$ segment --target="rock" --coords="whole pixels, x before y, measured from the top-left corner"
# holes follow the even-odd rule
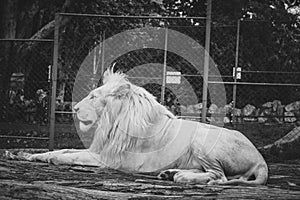
[[[267,102],[263,104],[262,107],[267,108],[272,108],[273,104],[273,102]]]
[[[187,111],[187,107],[183,105],[180,105],[180,109],[182,113],[186,113]]]
[[[251,105],[252,104],[247,104],[243,109],[242,111],[244,116],[249,116],[253,114],[256,109],[255,106]]]
[[[242,116],[242,110],[238,108],[234,108],[232,112],[234,115],[235,116]]]
[[[234,108],[232,112],[232,114],[235,118],[235,122],[241,123],[242,121],[242,117],[241,119],[242,114],[242,110],[237,108]]]
[[[193,105],[194,113],[201,113],[202,109],[202,103],[198,103],[198,104]]]
[[[226,124],[231,122],[232,121],[228,118],[230,117],[224,117],[224,121],[222,121]]]
[[[256,116],[260,116],[258,118],[258,122],[261,123],[281,123],[283,122],[283,118],[279,116],[283,116],[284,108],[284,107],[279,100],[275,100],[272,102],[268,102],[264,104],[263,104],[261,109],[257,109],[257,112]]]
[[[186,109],[186,113],[194,113],[194,110],[193,105],[188,105]]]
[[[193,113],[197,113],[197,114],[201,113],[202,109],[202,103],[198,103],[198,104],[189,105],[185,107],[185,106],[180,105],[181,113],[191,113],[189,114]]]
[[[208,113],[211,114],[216,113],[218,109],[218,106],[215,104],[211,104],[208,110]]]
[[[214,122],[219,121],[214,117],[211,116],[216,113],[218,109],[218,106],[215,104],[211,104],[207,112],[208,114],[207,121],[211,123]]]
[[[274,111],[278,109],[276,108],[282,105],[281,102],[282,101],[276,100],[272,101],[274,102],[267,102],[262,105],[262,107],[267,108],[273,108]]]
[[[226,115],[231,115],[233,111],[233,102],[230,103],[224,106],[224,110]]]
[[[264,111],[263,113],[262,111],[259,115],[258,120],[259,123],[264,123],[269,119],[265,117],[264,118],[265,114]]]
[[[289,122],[292,123],[298,120],[296,119],[298,118],[296,118],[294,113],[292,112],[284,112],[284,116],[292,116],[290,117],[285,117],[284,120],[285,122]]]
[[[214,122],[219,124],[228,123],[231,121],[228,116],[227,118],[225,112],[226,112],[224,107],[220,107],[220,108],[215,104],[211,104],[208,110],[208,116],[210,116],[206,119],[210,122]]]
[[[255,115],[255,110],[256,110],[255,106],[251,105],[252,104],[247,104],[242,110],[242,112],[243,116],[251,116]],[[247,121],[253,121],[257,120],[255,118],[245,117],[244,118],[244,120]]]
[[[296,101],[296,102],[291,103],[285,106],[285,109],[287,112],[296,111],[300,110],[300,101]]]

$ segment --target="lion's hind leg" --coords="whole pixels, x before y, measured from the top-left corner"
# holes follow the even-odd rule
[[[212,182],[216,183],[217,182],[222,182],[227,181],[226,177],[224,176],[216,176],[216,174],[210,171],[204,172],[200,170],[196,169],[185,170],[179,169],[169,169],[171,170],[166,170],[161,172],[158,176],[159,179],[167,180],[171,180],[178,183],[184,183],[203,184],[209,184]]]

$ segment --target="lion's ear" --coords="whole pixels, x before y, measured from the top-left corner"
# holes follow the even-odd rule
[[[113,93],[115,96],[120,97],[124,96],[128,94],[131,88],[131,85],[127,83],[128,84],[124,84],[120,86],[116,89],[115,89]]]
[[[113,73],[113,69],[112,68],[108,68],[104,73],[102,77],[102,81],[104,85],[107,81],[109,76],[111,76]]]

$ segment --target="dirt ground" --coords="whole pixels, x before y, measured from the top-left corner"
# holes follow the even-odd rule
[[[93,199],[204,199],[300,199],[300,160],[295,160],[282,163],[268,163],[270,174],[268,182],[266,186],[253,187],[239,186],[216,186],[194,185],[178,184],[168,181],[157,180],[154,176],[138,174],[129,174],[114,170],[105,170],[92,167],[68,166],[57,166],[46,163],[30,162],[14,160],[9,160],[3,157],[4,151],[1,151],[0,164],[0,199]]]

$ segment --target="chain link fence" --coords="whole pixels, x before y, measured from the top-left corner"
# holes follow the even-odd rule
[[[69,21],[68,26],[60,26],[59,44],[58,81],[58,95],[65,104],[72,105],[72,98],[74,102],[80,101],[94,88],[101,84],[101,77],[104,71],[110,66],[114,65],[114,69],[122,71],[127,74],[131,82],[145,88],[156,97],[159,101],[170,109],[175,114],[179,116],[185,113],[189,113],[189,109],[197,109],[197,113],[200,118],[200,104],[202,100],[202,83],[203,63],[198,63],[196,68],[187,60],[181,56],[176,54],[175,49],[181,49],[181,42],[174,43],[174,38],[179,35],[183,34],[193,39],[204,46],[205,32],[205,18],[190,18],[136,17],[87,15],[61,14],[61,22]],[[62,112],[56,114],[58,119],[63,115]],[[63,121],[69,118],[61,117]],[[155,26],[157,31],[151,30]],[[184,55],[185,52],[180,52]]]
[[[53,59],[52,55],[53,51],[53,40],[8,39],[0,39],[0,63],[1,67],[0,78],[1,93],[0,104],[0,115],[1,131],[0,136],[1,144],[5,147],[7,144],[10,148],[17,147],[47,147],[49,133],[47,129],[49,121],[49,104],[50,100],[49,95],[51,92],[51,68]],[[41,140],[46,142],[40,142]]]
[[[239,49],[238,65],[240,73],[240,77],[237,82],[236,99],[236,107],[240,109],[236,116],[241,117],[239,121],[253,121],[263,123],[284,123],[297,122],[299,119],[299,109],[298,102],[300,98],[299,88],[300,72],[298,68],[297,57],[294,51],[290,49],[289,45],[297,47],[296,41],[289,37],[272,22],[268,21],[241,21],[240,26],[240,33],[239,38],[240,42]],[[285,25],[293,22],[277,22],[282,23],[282,27]],[[285,41],[288,45],[284,45]]]
[[[93,89],[101,85],[101,76],[108,67],[114,66],[115,70],[124,71],[132,83],[144,87],[177,116],[194,120],[201,120],[203,96],[204,51],[206,32],[206,17],[170,17],[114,16],[60,13],[56,15],[56,27],[54,40],[1,40],[0,64],[4,70],[0,73],[1,81],[1,115],[0,122],[10,130],[16,128],[19,132],[8,135],[1,134],[1,139],[27,137],[33,140],[39,130],[50,129],[50,139],[54,137],[54,133],[60,124],[73,124],[72,107]],[[208,76],[207,120],[212,123],[218,121],[229,123],[244,123],[248,121],[264,123],[293,123],[298,121],[300,116],[299,65],[295,59],[298,54],[283,47],[288,38],[282,39],[284,30],[276,30],[270,21],[237,21],[225,22],[214,18],[219,11],[213,8],[213,17],[210,36],[210,61]],[[184,49],[184,43],[194,48],[192,40],[203,48],[199,55]],[[60,131],[65,132],[76,131],[67,126]],[[212,117],[211,114],[225,114],[226,117]],[[220,94],[220,87],[224,88],[225,97]],[[46,132],[41,139],[48,139],[48,130]],[[297,48],[295,41],[288,44]],[[173,38],[185,38],[177,41]],[[34,125],[28,129],[27,124]],[[53,112],[50,117],[50,106]],[[57,89],[51,91],[52,87]]]
[[[209,85],[216,85],[219,87],[224,87],[226,96],[226,105],[224,107],[220,107],[214,103],[208,104],[208,114],[217,113],[225,113],[225,118],[215,119],[207,119],[212,120],[222,121],[225,123],[232,123],[232,111],[235,106],[233,103],[236,97],[236,93],[234,91],[234,85],[233,83],[235,78],[233,74],[233,71],[236,65],[236,56],[237,32],[237,28],[236,24],[223,25],[212,25],[211,32],[210,51],[210,55],[216,64],[218,70],[220,71],[221,81],[219,80],[211,74],[209,76]]]
[[[237,4],[228,15],[226,19],[222,18],[225,8],[219,6],[217,1],[213,1],[210,49],[210,54],[217,65],[222,77],[222,83],[220,83],[212,78],[208,79],[210,84],[224,84],[226,92],[227,106],[221,108],[214,105],[210,105],[213,112],[228,112],[225,121],[236,123],[256,122],[263,124],[271,124],[294,123],[299,121],[300,104],[299,87],[299,50],[299,36],[297,28],[299,25],[299,20],[289,21],[282,21],[281,18],[276,18],[260,20],[255,20],[250,12],[241,17],[239,11],[241,4]]]
[[[199,42],[202,46],[205,39],[205,17],[199,17],[188,18],[172,17],[113,16],[59,13],[56,17],[56,27],[54,53],[54,66],[57,70],[53,75],[57,89],[53,91],[57,92],[51,96],[56,98],[55,110],[50,118],[54,120],[50,125],[50,149],[53,149],[54,132],[56,132],[59,124],[73,124],[72,107],[93,89],[102,84],[101,76],[108,67],[114,66],[114,69],[126,73],[131,82],[145,88],[172,112],[176,115],[200,119],[202,95],[204,48],[200,46],[202,51],[187,52],[181,45],[185,43],[189,48]],[[69,132],[76,129],[73,125],[71,129],[66,129],[62,132]],[[175,40],[183,36],[183,41]],[[84,135],[78,135],[84,141]],[[192,63],[187,59],[192,59]]]

